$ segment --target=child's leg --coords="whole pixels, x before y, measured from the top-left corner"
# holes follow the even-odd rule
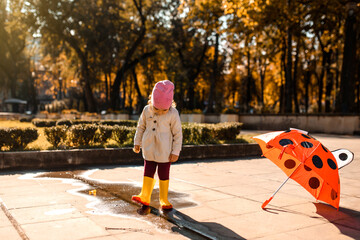
[[[158,174],[160,181],[159,180],[160,199],[160,204],[163,210],[164,209],[172,209],[172,205],[168,200],[168,194],[169,180],[169,176],[171,163],[170,162],[168,163],[159,163],[158,166]]]
[[[144,160],[144,176],[152,178],[154,178],[155,172],[156,172],[156,168],[158,163],[157,162]]]
[[[158,175],[160,180],[169,180],[169,176],[171,163],[169,162],[165,163],[158,163]]]
[[[155,184],[154,174],[155,174],[157,163],[155,162],[144,160],[144,173],[143,184],[142,189],[140,194],[132,196],[132,200],[136,202],[140,203],[144,205],[149,206],[151,200],[151,196],[153,188]]]

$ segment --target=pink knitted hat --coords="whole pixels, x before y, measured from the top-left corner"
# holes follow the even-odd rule
[[[171,105],[173,100],[174,90],[174,85],[171,81],[167,80],[163,80],[165,81],[161,81],[157,82],[153,89],[151,98],[153,106],[154,106],[159,109],[166,110],[164,109],[169,109]]]

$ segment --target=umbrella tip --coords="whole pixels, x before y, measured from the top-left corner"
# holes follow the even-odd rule
[[[263,208],[261,209],[265,209],[265,208],[270,201],[271,201],[273,197],[271,197],[263,203],[261,207]]]

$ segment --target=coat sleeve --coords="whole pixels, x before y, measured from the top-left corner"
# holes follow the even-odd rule
[[[175,109],[176,112],[173,115],[171,123],[171,131],[173,136],[172,153],[173,154],[179,156],[182,146],[182,137],[183,139],[182,132],[182,127],[180,117],[178,111]]]
[[[141,146],[142,144],[142,139],[144,132],[146,128],[146,122],[145,109],[144,109],[140,116],[138,123],[137,128],[134,139],[134,145],[138,145]]]

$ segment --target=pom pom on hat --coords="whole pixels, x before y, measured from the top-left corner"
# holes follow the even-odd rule
[[[157,82],[153,89],[151,98],[153,106],[154,106],[159,109],[169,109],[171,105],[173,100],[174,90],[174,85],[171,81],[167,80],[163,80],[165,81],[161,81]]]

